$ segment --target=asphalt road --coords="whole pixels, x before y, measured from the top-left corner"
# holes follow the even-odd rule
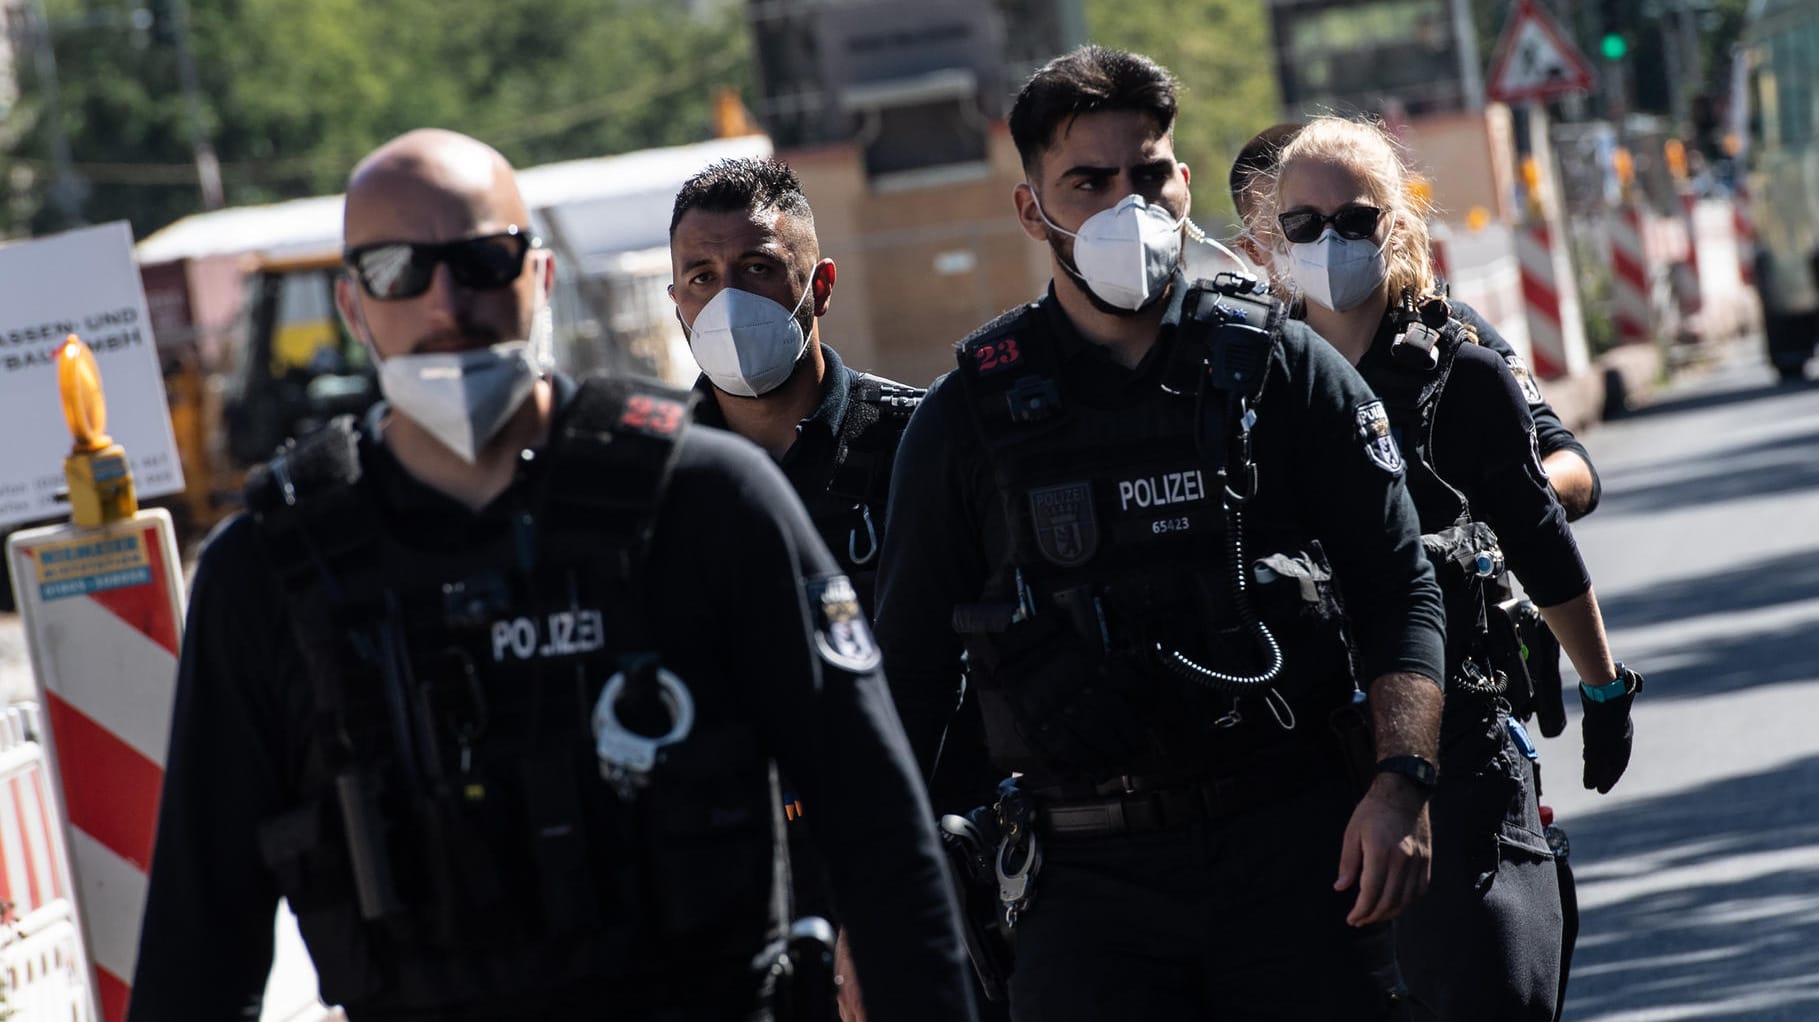
[[[1616,655],[1648,677],[1635,711],[1637,743],[1629,773],[1608,796],[1580,788],[1577,719],[1560,738],[1543,742],[1546,793],[1571,839],[1584,921],[1565,1012],[1567,1022],[1653,1022],[1657,1020],[1808,1020],[1819,1018],[1819,619],[1819,386],[1779,387],[1754,350],[1738,349],[1729,362],[1669,393],[1656,406],[1599,428],[1586,440],[1606,487],[1600,509],[1574,528],[1592,573]]]

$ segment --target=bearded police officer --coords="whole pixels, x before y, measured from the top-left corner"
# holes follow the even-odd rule
[[[328,999],[354,1018],[766,1018],[784,912],[773,759],[825,813],[816,829],[883,1019],[970,1018],[938,845],[854,595],[777,470],[733,437],[688,425],[687,395],[627,380],[570,381],[548,371],[548,295],[555,265],[535,240],[509,164],[469,137],[421,130],[381,146],[351,176],[344,219],[349,274],[337,290],[341,314],[377,359],[385,402],[361,425],[341,421],[287,449],[249,484],[250,513],[227,524],[205,550],[196,576],[132,1007],[135,1020],[254,1015],[272,955],[272,910],[282,894],[296,912]]]
[[[1429,852],[1425,797],[1432,784],[1443,660],[1440,605],[1382,409],[1349,365],[1241,278],[1190,285],[1180,274],[1189,174],[1172,151],[1175,81],[1141,55],[1089,47],[1049,62],[1021,89],[1009,121],[1027,178],[1013,193],[1021,229],[1049,249],[1055,274],[1047,296],[990,322],[958,346],[959,369],[938,380],[910,423],[899,457],[879,579],[878,629],[900,711],[925,768],[952,708],[962,669],[978,691],[994,762],[1019,774],[995,805],[997,895],[1016,940],[1009,996],[1014,1019],[1242,1018],[1388,1018],[1400,993],[1386,924],[1424,890]],[[1363,692],[1356,691],[1339,596],[1349,612]],[[1355,717],[1366,692],[1374,735]]]
[[[838,279],[835,261],[821,256],[812,209],[793,170],[775,159],[733,158],[716,162],[686,181],[675,199],[671,222],[672,298],[702,373],[694,388],[696,421],[731,430],[758,444],[776,459],[870,615],[892,467],[904,427],[925,391],[850,368],[819,333]],[[969,699],[957,718],[955,751],[935,774],[931,795],[937,812],[962,810],[990,794],[992,779],[975,702]],[[818,914],[834,912],[810,851],[797,843],[797,898]],[[794,798],[787,803],[793,818],[807,809]]]
[[[669,290],[702,373],[696,384],[696,421],[731,430],[761,446],[777,460],[869,610],[892,464],[902,430],[924,391],[852,369],[820,337],[820,321],[830,307],[837,276],[835,261],[820,256],[812,211],[793,170],[774,159],[736,158],[718,161],[688,180],[676,196],[670,228],[673,281]]]

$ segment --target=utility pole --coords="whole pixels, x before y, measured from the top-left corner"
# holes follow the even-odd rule
[[[74,171],[72,154],[61,114],[59,79],[49,22],[42,0],[30,0],[27,15],[34,59],[34,67],[43,104],[40,116],[44,120],[51,150],[52,178],[49,194],[59,213],[64,229],[84,225],[82,206],[87,188]]]
[[[190,26],[187,0],[170,0],[169,11],[174,23],[173,36],[191,143],[204,210],[220,210],[225,204],[219,162],[208,137],[202,115],[198,77],[190,41]]]

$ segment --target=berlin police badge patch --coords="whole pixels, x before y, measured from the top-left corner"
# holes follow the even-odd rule
[[[1097,550],[1099,538],[1090,482],[1074,482],[1032,490],[1028,496],[1036,541],[1040,551],[1047,560],[1061,567],[1075,567],[1086,563]]]
[[[815,621],[815,644],[821,657],[837,669],[856,674],[873,671],[881,664],[881,654],[873,638],[855,589],[845,575],[827,575],[807,579],[805,583]]]
[[[1382,402],[1378,399],[1356,407],[1355,418],[1357,433],[1366,454],[1372,463],[1392,475],[1402,473],[1404,466],[1401,451],[1392,433],[1389,420]]]
[[[1505,357],[1506,364],[1515,378],[1526,401],[1531,407],[1543,404],[1544,398],[1532,374],[1522,359],[1518,355],[1512,354]]]

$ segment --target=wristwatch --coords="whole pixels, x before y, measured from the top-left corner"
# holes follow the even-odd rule
[[[1644,679],[1640,674],[1624,666],[1620,660],[1615,663],[1616,673],[1615,680],[1599,686],[1588,686],[1582,680],[1579,687],[1586,699],[1592,702],[1602,703],[1641,691]]]
[[[1412,755],[1397,755],[1384,758],[1376,763],[1376,773],[1393,773],[1409,778],[1425,794],[1431,794],[1436,790],[1438,782],[1438,768],[1433,762],[1423,757]]]

